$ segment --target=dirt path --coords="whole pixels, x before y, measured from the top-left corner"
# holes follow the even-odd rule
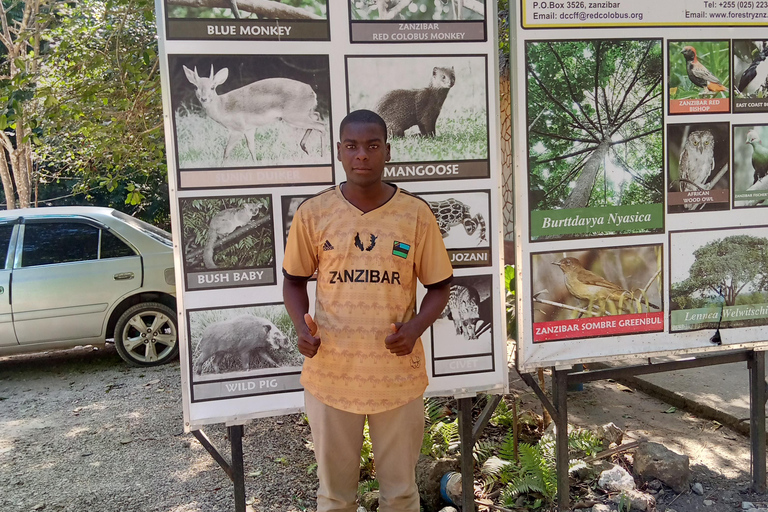
[[[112,347],[102,350],[82,349],[39,355],[0,359],[0,489],[0,510],[9,512],[34,510],[80,512],[120,511],[207,512],[233,510],[232,487],[226,476],[194,438],[183,433],[178,363],[158,368],[138,369],[125,367]],[[616,383],[601,382],[585,385],[585,391],[569,394],[569,421],[588,428],[612,421],[634,438],[656,441],[690,457],[695,480],[704,484],[705,496],[668,494],[659,497],[660,511],[674,498],[673,509],[678,512],[722,512],[736,510],[744,499],[759,505],[768,499],[739,492],[749,485],[749,455],[747,438],[679,411],[666,413],[670,406],[639,393],[623,391]],[[316,479],[312,471],[313,455],[305,446],[310,431],[299,415],[258,420],[246,426],[244,443],[247,495],[255,511],[313,511]],[[204,429],[220,447],[226,447],[223,427],[218,425]],[[541,409],[534,395],[522,386],[524,406]],[[714,500],[713,506],[704,507],[703,499]]]

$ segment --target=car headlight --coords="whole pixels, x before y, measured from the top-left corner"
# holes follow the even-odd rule
[[[173,267],[169,268],[164,269],[164,277],[165,281],[168,285],[175,286],[175,271]]]

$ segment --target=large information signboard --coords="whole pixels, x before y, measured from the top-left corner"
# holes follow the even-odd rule
[[[255,417],[295,412],[304,406],[300,377],[302,358],[296,348],[296,334],[282,302],[282,261],[287,234],[296,208],[308,197],[346,179],[335,157],[339,121],[351,110],[366,108],[381,112],[392,131],[392,159],[383,178],[419,195],[432,206],[455,270],[450,302],[440,319],[423,336],[432,395],[470,395],[480,391],[503,392],[508,387],[501,252],[499,115],[495,1],[452,2],[417,0],[396,3],[325,0],[244,2],[161,0],[157,4],[180,320],[184,418],[186,430],[215,422],[239,423]]]
[[[515,96],[515,180],[516,196],[518,303],[522,334],[518,349],[518,364],[523,370],[591,361],[765,346],[768,317],[768,130],[768,2],[690,0],[674,2],[627,0],[608,2],[520,0],[515,6],[512,91]]]

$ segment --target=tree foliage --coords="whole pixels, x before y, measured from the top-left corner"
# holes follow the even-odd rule
[[[0,176],[8,208],[30,206],[33,184],[33,169],[35,160],[32,144],[40,139],[39,117],[35,113],[39,102],[37,87],[41,71],[42,51],[45,47],[44,35],[49,27],[56,21],[58,12],[64,4],[55,0],[41,0],[33,2],[26,2],[3,0],[0,4],[0,48],[4,57],[0,65],[0,145],[2,149],[0,157]]]
[[[671,300],[682,309],[689,309],[714,303],[722,298],[726,306],[737,305],[740,294],[749,292],[754,299],[755,293],[768,291],[768,239],[745,235],[734,235],[708,243],[693,252],[695,260],[690,269],[688,278],[672,287]],[[758,302],[764,302],[765,294],[757,294]]]
[[[661,203],[663,198],[662,111],[662,85],[663,61],[660,40],[586,40],[554,42],[530,42],[526,44],[527,68],[530,200],[532,208],[548,209]]]
[[[0,64],[0,142],[3,152],[0,162],[0,174],[8,208],[52,204],[83,203],[118,206],[154,223],[163,223],[168,219],[167,179],[153,2],[146,0],[83,0],[76,2],[48,0],[25,2],[3,0],[0,48],[3,58]]]
[[[147,0],[122,1],[83,0],[60,8],[60,21],[47,34],[51,42],[38,89],[43,137],[37,153],[44,164],[39,177],[42,184],[77,175],[79,179],[71,192],[89,197],[101,189],[111,192],[122,189],[126,204],[138,209],[148,209],[167,204],[165,151],[153,3]],[[154,212],[152,220],[159,220],[160,212]]]

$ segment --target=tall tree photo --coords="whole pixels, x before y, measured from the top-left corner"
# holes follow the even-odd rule
[[[688,278],[672,284],[670,300],[673,309],[685,309],[700,308],[717,304],[722,300],[725,306],[732,306],[740,304],[756,304],[765,303],[768,298],[768,239],[747,235],[734,235],[712,241],[695,250],[693,255],[696,261],[691,265]]]
[[[662,86],[663,64],[661,41],[657,40],[577,40],[529,42],[526,46],[528,108],[527,112],[530,207],[533,211],[663,203]]]

